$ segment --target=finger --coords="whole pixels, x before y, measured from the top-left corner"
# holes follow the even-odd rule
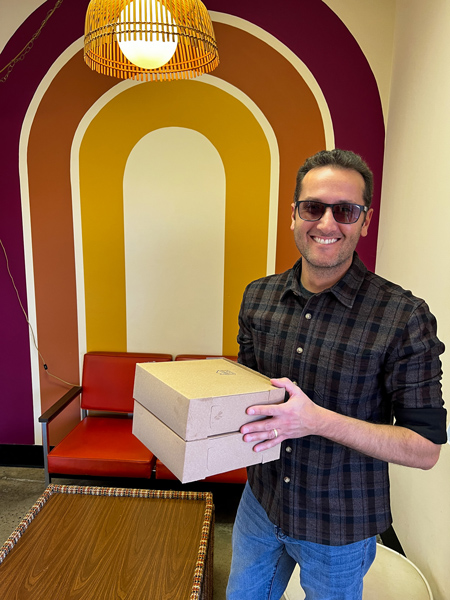
[[[266,440],[261,441],[254,446],[253,449],[256,452],[262,452],[271,448],[272,448],[278,444],[280,444],[284,439],[284,437],[279,434],[276,438],[274,436],[272,439]]]
[[[279,428],[275,428],[273,424],[268,425],[260,424],[255,427],[256,423],[249,423],[249,424],[242,426],[240,431],[244,436],[244,441],[249,442],[259,441],[264,440],[274,440],[280,437],[281,433]]]
[[[243,425],[240,429],[241,433],[245,434],[250,433],[266,432],[265,433],[272,431],[277,425],[278,418],[275,422],[273,417],[270,419],[262,419],[249,422]]]
[[[293,383],[290,379],[286,377],[281,377],[283,378],[274,378],[270,379],[271,384],[275,386],[276,387],[286,387],[289,383]]]
[[[258,415],[271,417],[276,416],[280,414],[280,405],[255,405],[248,408],[246,412],[250,415]]]
[[[253,431],[249,433],[244,434],[243,438],[245,442],[253,442],[269,440],[274,440],[279,438],[280,434],[276,435],[273,431],[269,432],[255,432]]]
[[[253,451],[258,453],[260,452],[264,452],[264,451],[269,449],[275,445],[275,443],[271,442],[266,442],[257,444],[253,447]]]
[[[286,378],[272,379],[270,380],[272,385],[275,387],[281,388],[285,388],[287,392],[291,395],[297,393],[299,389],[297,385],[289,379],[285,377]]]

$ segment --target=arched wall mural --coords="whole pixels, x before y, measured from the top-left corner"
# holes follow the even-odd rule
[[[222,281],[216,280],[211,300],[216,315],[222,311],[222,324],[211,340],[200,329],[190,348],[155,347],[149,339],[149,352],[201,352],[203,338],[206,352],[236,353],[237,313],[244,286],[252,279],[290,267],[297,255],[289,233],[290,205],[297,169],[306,156],[328,145],[354,149],[367,159],[379,182],[381,178],[384,131],[380,100],[372,72],[354,39],[332,11],[321,2],[289,2],[290,17],[273,16],[268,2],[209,1],[220,51],[221,64],[213,74],[198,81],[132,85],[91,72],[84,63],[79,48],[86,1],[73,6],[61,5],[43,31],[55,34],[59,22],[71,23],[51,47],[44,36],[42,47],[33,49],[22,66],[30,75],[20,82],[11,74],[6,95],[0,98],[8,151],[2,150],[5,186],[11,205],[5,206],[5,226],[0,236],[9,252],[18,288],[37,332],[38,343],[51,371],[74,383],[79,381],[80,356],[87,350],[137,350],[127,333],[128,306],[136,307],[145,321],[145,297],[156,280],[150,265],[163,264],[167,278],[175,270],[178,252],[176,230],[162,233],[159,245],[134,244],[129,277],[139,282],[137,264],[151,271],[143,286],[127,284],[127,254],[133,234],[126,216],[133,207],[132,193],[142,184],[152,196],[151,179],[145,177],[145,153],[140,153],[131,187],[126,174],[136,149],[158,131],[166,131],[157,141],[185,144],[188,131],[192,153],[213,158],[218,178],[217,203],[224,219],[205,219],[199,200],[199,218],[190,220],[179,188],[167,186],[165,202],[173,208],[173,219],[184,215],[192,231],[203,221],[203,232],[214,225],[221,244],[208,244],[208,234],[202,241],[204,252],[213,247],[217,266],[222,263]],[[26,324],[9,289],[0,300],[9,318],[1,320],[8,343],[6,386],[7,419],[0,431],[0,443],[34,443],[40,440],[35,417],[64,392],[64,386],[49,378],[30,343]],[[29,17],[5,49],[12,54],[42,18],[44,7]],[[370,242],[358,250],[369,268],[374,268],[377,222]],[[52,431],[52,438],[59,439],[70,421],[77,418],[76,409]],[[198,179],[202,176],[201,162],[192,163]],[[3,289],[11,285],[0,270]],[[375,192],[374,207],[379,203],[379,189]],[[168,329],[171,323],[169,313],[164,318]],[[157,194],[165,193],[160,180]],[[164,241],[165,255],[158,256]],[[312,45],[322,48],[320,57]]]
[[[236,332],[230,313],[235,315],[243,289],[250,275],[266,273],[268,238],[270,151],[264,135],[251,113],[231,96],[214,87],[198,82],[182,82],[176,84],[180,89],[176,97],[168,86],[151,87],[147,85],[134,86],[111,101],[94,120],[84,137],[80,152],[80,196],[82,205],[83,247],[86,295],[87,350],[93,350],[106,342],[106,350],[126,349],[126,305],[123,230],[123,174],[126,161],[138,138],[158,127],[186,127],[204,134],[217,150],[223,162],[225,173],[226,197],[224,249],[224,305],[223,326],[224,348],[216,346],[215,353],[234,351],[235,340],[229,338],[229,332]],[[171,277],[172,268],[180,259],[179,240],[166,231],[158,246],[162,254],[157,258],[165,263],[167,271],[160,276]],[[186,188],[182,197],[164,195],[160,201],[174,206],[191,203]],[[185,264],[192,273],[194,282],[199,264]],[[171,326],[170,315],[160,314],[167,327]],[[166,348],[166,352],[183,353],[182,348]],[[203,118],[213,106],[214,118]],[[148,109],[153,103],[159,108],[156,112]],[[201,180],[203,170],[199,167],[196,175]],[[179,289],[181,310],[183,290]],[[154,340],[150,337],[147,343],[154,347]],[[203,221],[203,229],[208,229],[209,223]],[[205,217],[199,212],[196,219],[201,220]],[[104,144],[99,152],[98,139]],[[173,251],[167,259],[167,252],[171,247]],[[198,337],[191,342],[199,345]],[[111,216],[105,223],[105,213]],[[147,195],[152,196],[151,184]],[[106,248],[105,252],[99,253],[99,248]],[[245,178],[241,175],[245,164]],[[178,326],[175,317],[172,326]],[[148,256],[149,264],[154,257]]]

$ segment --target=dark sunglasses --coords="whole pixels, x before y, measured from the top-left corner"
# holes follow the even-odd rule
[[[358,221],[361,212],[367,213],[368,207],[364,205],[360,205],[349,203],[328,204],[317,201],[309,201],[311,200],[301,201],[295,201],[295,208],[298,212],[299,217],[305,221],[319,221],[328,207],[330,207],[335,221],[341,224],[352,224]]]

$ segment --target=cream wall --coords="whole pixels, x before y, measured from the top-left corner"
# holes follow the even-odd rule
[[[383,108],[385,123],[388,115],[392,68],[395,15],[395,0],[325,0],[325,2],[341,19],[357,41],[365,55],[377,80],[379,90]]]
[[[386,150],[376,272],[400,284],[426,299],[438,320],[440,337],[450,349],[450,253],[448,249],[446,224],[450,217],[450,207],[447,175],[450,158],[450,72],[450,0],[325,0],[349,28],[363,50],[377,78],[387,127]],[[429,582],[436,600],[450,600],[450,445],[446,444],[436,467],[427,472],[395,466],[391,467],[392,503],[395,529],[407,555],[421,570]],[[444,398],[449,397],[450,377],[450,355],[448,351],[443,357],[443,380]],[[417,213],[424,200],[431,209],[430,216]]]
[[[393,69],[386,148],[377,268],[378,273],[401,284],[427,300],[438,320],[440,337],[450,349],[450,257],[447,226],[450,218],[448,175],[450,159],[450,121],[449,117],[450,95],[450,0],[397,0]],[[436,600],[449,600],[450,594],[450,444],[443,447],[438,465],[428,473],[396,466],[391,468],[393,508],[397,533],[409,558],[418,565],[428,579]],[[444,397],[449,397],[450,354],[443,355]],[[427,211],[421,211],[420,207],[426,205]]]
[[[128,159],[124,176],[124,220],[127,329],[127,347],[137,351],[145,351],[151,339],[153,347],[164,353],[181,354],[188,348],[191,353],[221,354],[223,350],[223,322],[225,267],[226,180],[225,168],[218,151],[208,139],[200,133],[186,128],[170,127],[156,130],[143,137],[133,149]]]

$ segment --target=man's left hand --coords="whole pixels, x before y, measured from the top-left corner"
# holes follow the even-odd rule
[[[314,424],[319,417],[319,413],[322,409],[318,406],[295,384],[287,378],[271,379],[272,386],[285,388],[289,395],[289,400],[283,404],[271,405],[255,405],[247,409],[247,414],[269,417],[269,418],[251,422],[244,425],[240,430],[244,435],[244,442],[258,442],[253,449],[257,452],[265,451],[286,439],[298,438],[314,434]]]

